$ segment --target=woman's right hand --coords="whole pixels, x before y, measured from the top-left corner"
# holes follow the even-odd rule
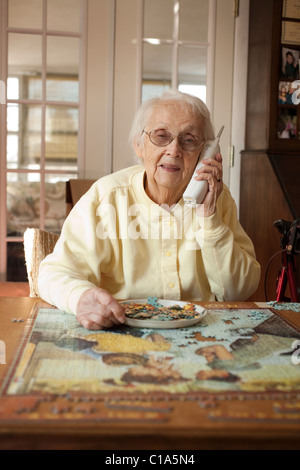
[[[197,172],[197,176],[194,178],[199,181],[203,180],[208,182],[208,191],[201,205],[198,206],[197,210],[197,214],[207,217],[213,215],[216,211],[216,206],[217,200],[221,193],[223,189],[223,180],[222,182],[223,173],[222,156],[219,152],[214,159],[202,160],[203,165]]]
[[[109,292],[101,288],[96,287],[88,290],[83,293],[80,298],[77,307],[76,317],[78,321],[84,328],[92,330],[99,330],[121,324],[125,322],[125,313],[124,309],[117,300],[114,299]]]

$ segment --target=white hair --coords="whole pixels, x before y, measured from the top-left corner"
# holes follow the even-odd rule
[[[129,137],[129,143],[133,146],[134,142],[141,144],[143,136],[143,131],[146,127],[150,117],[155,107],[165,105],[169,102],[177,102],[191,107],[193,113],[203,118],[204,125],[201,131],[205,140],[214,140],[214,132],[210,117],[209,110],[203,101],[195,96],[180,92],[176,90],[168,90],[159,97],[156,97],[148,100],[143,103],[138,110],[133,121]]]

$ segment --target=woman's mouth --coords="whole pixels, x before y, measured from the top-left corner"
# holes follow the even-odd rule
[[[165,171],[170,172],[175,172],[180,171],[180,168],[177,166],[169,164],[160,164],[162,165],[158,165]]]

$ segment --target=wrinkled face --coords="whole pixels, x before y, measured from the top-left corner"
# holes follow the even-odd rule
[[[135,149],[138,156],[143,159],[146,172],[147,183],[146,190],[148,194],[155,202],[161,203],[165,202],[170,204],[170,197],[173,203],[178,202],[193,174],[201,149],[191,151],[183,150],[179,144],[178,139],[175,137],[171,143],[164,147],[154,145],[150,140],[148,135],[144,134],[144,139],[142,144],[135,144]],[[155,107],[144,130],[147,132],[158,129],[166,130],[172,134],[178,136],[188,133],[194,136],[200,137],[203,141],[203,121],[201,117],[193,113],[189,105],[173,102],[169,102]],[[167,197],[169,200],[162,200]]]

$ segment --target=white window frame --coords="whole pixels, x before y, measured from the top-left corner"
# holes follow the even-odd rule
[[[112,151],[105,152],[106,158],[105,162],[102,166],[102,174],[108,170],[117,171],[136,162],[132,147],[124,145],[128,138],[132,121],[136,111],[140,105],[142,100],[143,60],[143,46],[144,0],[109,0],[109,5],[113,19],[115,16],[114,33],[114,57],[111,53],[106,61],[110,67],[110,75],[114,78],[111,95],[107,95],[110,100],[109,104],[113,110],[112,117],[112,134],[107,133],[107,148]],[[215,57],[217,49],[216,32],[218,2],[233,1],[231,0],[209,0],[208,36],[207,47],[207,77],[206,102],[213,120],[215,104]],[[123,27],[120,17],[125,19],[130,26]],[[173,78],[173,83],[177,84],[177,79]],[[110,147],[110,136],[113,140]],[[173,74],[176,68],[172,66]],[[127,116],[126,121],[122,116]],[[226,139],[221,139],[223,144]],[[92,165],[88,162],[89,168]]]
[[[84,136],[85,132],[85,112],[86,66],[87,0],[81,0],[80,23],[80,33],[75,33],[46,30],[47,20],[47,0],[43,0],[43,10],[42,29],[14,28],[8,26],[8,0],[0,0],[0,5],[1,23],[0,27],[1,39],[1,53],[0,76],[1,82],[7,84],[8,44],[8,35],[11,31],[12,33],[37,34],[42,36],[42,45],[43,51],[42,58],[42,72],[43,94],[41,100],[30,100],[26,99],[14,100],[6,99],[6,104],[0,104],[0,281],[6,281],[7,261],[7,244],[11,242],[23,242],[23,237],[7,237],[7,195],[6,191],[7,173],[17,173],[36,174],[40,175],[40,229],[45,228],[45,213],[44,209],[45,193],[45,180],[47,175],[72,174],[75,179],[83,175],[85,164],[85,140]],[[45,167],[45,117],[46,105],[51,105],[74,106],[74,103],[46,100],[46,49],[48,36],[69,37],[76,37],[80,39],[79,62],[79,94],[78,109],[79,113],[78,134],[78,149],[77,170],[47,170]],[[41,145],[41,152],[40,169],[36,170],[28,169],[13,169],[7,168],[6,147],[6,141],[7,133],[6,129],[7,107],[9,103],[28,104],[38,104],[42,106]]]
[[[209,0],[208,23],[208,35],[207,42],[179,41],[179,0],[173,0],[173,10],[174,14],[173,19],[173,36],[172,40],[160,40],[160,44],[172,44],[173,48],[172,55],[172,66],[171,85],[172,89],[178,89],[178,50],[180,45],[202,48],[207,49],[207,63],[206,86],[206,103],[209,109],[213,110],[215,59],[216,20],[217,8],[217,0]],[[143,37],[144,5],[144,0],[139,0],[139,7],[138,16],[139,20],[137,46],[138,44],[137,58],[138,56],[137,73],[137,83],[140,83],[137,93],[137,102],[141,102],[142,84],[143,79],[142,74],[143,48],[143,43],[151,43],[153,39]]]

